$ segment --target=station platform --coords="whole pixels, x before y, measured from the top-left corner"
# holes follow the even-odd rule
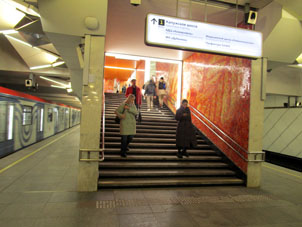
[[[79,147],[80,127],[77,126],[17,152],[0,160],[0,226],[42,227],[47,226],[65,227],[84,226],[127,227],[137,226],[161,227],[234,226],[255,226],[259,227],[278,226],[302,227],[302,173],[290,170],[267,163],[263,163],[262,183],[260,188],[247,188],[243,186],[225,186],[169,188],[123,189],[102,189],[96,192],[77,192],[78,153]]]

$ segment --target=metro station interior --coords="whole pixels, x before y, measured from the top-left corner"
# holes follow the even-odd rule
[[[302,128],[302,0],[90,0],[82,1],[60,0],[0,0],[0,226],[120,226],[181,226],[302,226]],[[153,80],[157,86],[156,95],[158,95],[160,77],[165,81],[164,103],[161,108],[157,96],[151,107],[146,103],[147,96],[143,94],[140,109],[142,120],[136,122],[136,133],[129,145],[126,157],[121,156],[121,142],[120,125],[115,120],[115,110],[126,100],[125,90],[131,87],[134,81],[144,94],[148,81]],[[187,99],[197,145],[187,149],[187,156],[177,157],[176,134],[180,124],[175,118],[176,111],[181,107],[183,99]]]

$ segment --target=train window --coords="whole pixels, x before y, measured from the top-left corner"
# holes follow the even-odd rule
[[[6,129],[7,113],[7,106],[6,102],[1,102],[0,105],[0,142],[2,142],[6,140]]]
[[[32,107],[30,106],[23,106],[23,112],[22,117],[23,117],[22,121],[22,125],[31,125],[32,123]]]
[[[47,115],[47,120],[48,122],[52,122],[53,120],[53,108],[48,108]]]
[[[14,114],[14,105],[9,105],[8,112],[8,123],[7,138],[8,140],[12,140],[13,138],[13,130]]]

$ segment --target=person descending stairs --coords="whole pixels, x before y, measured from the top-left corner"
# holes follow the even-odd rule
[[[234,169],[231,169],[230,164],[226,162],[226,158],[215,149],[213,149],[213,145],[208,143],[205,137],[200,133],[196,133],[197,141],[197,147],[187,150],[189,157],[177,158],[176,135],[177,122],[172,112],[165,106],[159,111],[155,109],[148,111],[146,102],[142,102],[142,122],[137,125],[136,134],[129,146],[129,151],[127,151],[127,158],[120,156],[120,151],[121,141],[119,125],[115,121],[115,116],[114,111],[125,99],[124,94],[111,94],[107,93],[105,97],[105,160],[99,164],[99,179],[98,184],[99,188],[134,187],[183,186],[222,185],[243,185],[244,181]]]

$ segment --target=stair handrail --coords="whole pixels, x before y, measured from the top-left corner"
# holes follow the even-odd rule
[[[264,155],[266,154],[262,151],[250,152],[245,149],[235,141],[218,127],[206,117],[199,111],[197,109],[190,105],[190,109],[191,108],[202,117],[208,121],[211,125],[231,141],[241,150],[248,155],[248,158],[246,158],[231,145],[208,125],[208,124],[201,119],[193,112],[191,113],[202,123],[210,130],[221,140],[228,146],[236,153],[245,161],[248,162],[263,162],[265,159]],[[254,155],[254,159],[250,159],[249,157],[250,155]],[[261,155],[261,157],[259,160],[256,156]]]
[[[174,107],[176,102],[171,96],[167,95],[166,94],[168,101],[169,99],[173,106],[174,104]]]
[[[102,153],[101,151],[102,157],[100,161],[104,161],[105,157],[104,151],[105,149],[105,107],[106,109],[105,102],[105,95],[103,92],[103,104],[102,119]]]

